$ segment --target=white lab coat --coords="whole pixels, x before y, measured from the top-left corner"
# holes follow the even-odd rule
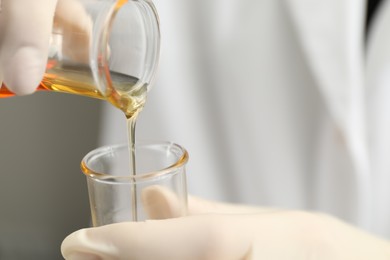
[[[155,2],[161,18],[162,42],[160,68],[145,108],[138,121],[137,139],[162,139],[176,142],[186,147],[190,155],[187,172],[189,192],[207,198],[261,205],[323,211],[390,238],[390,130],[390,17],[390,4],[385,2],[372,25],[368,44],[364,39],[365,0],[325,0],[321,1],[299,0],[276,1],[272,0],[204,0],[192,1],[166,0]],[[120,143],[126,139],[124,118],[120,112],[107,105],[102,128],[101,144]]]

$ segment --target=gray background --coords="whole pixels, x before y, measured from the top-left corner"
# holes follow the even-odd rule
[[[29,96],[6,98],[0,99],[0,251],[0,260],[37,259],[62,259],[60,252],[60,245],[63,239],[70,233],[80,228],[88,226],[90,217],[86,182],[80,170],[80,161],[85,154],[97,146],[99,122],[102,101],[68,94],[41,92]]]

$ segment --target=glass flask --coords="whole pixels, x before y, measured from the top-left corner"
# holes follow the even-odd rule
[[[120,109],[128,116],[143,106],[158,63],[160,42],[159,19],[155,8],[152,2],[148,0],[67,0],[59,1],[56,9],[50,41],[48,59],[44,76],[37,90],[45,90],[75,94],[107,100]],[[7,97],[15,95],[2,84],[0,91],[0,97]]]

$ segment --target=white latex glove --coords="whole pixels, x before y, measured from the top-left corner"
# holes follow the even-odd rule
[[[151,220],[144,222],[133,223],[129,222],[109,225],[96,228],[83,229],[75,232],[67,237],[62,244],[62,254],[67,260],[86,259],[167,260],[233,260],[243,259],[276,260],[364,260],[372,259],[379,260],[390,260],[390,244],[386,241],[375,237],[356,228],[327,215],[296,211],[271,210],[215,203],[194,198],[189,198],[189,212],[190,216],[163,220]],[[167,217],[175,214],[175,199],[167,191],[157,188],[148,191],[144,196],[151,206],[150,213],[154,218]]]
[[[0,23],[0,77],[2,74],[3,79],[0,78],[0,84],[2,80],[12,92],[19,95],[28,94],[34,92],[42,78],[45,70],[45,66],[47,62],[49,39],[51,32],[54,14],[57,0],[0,0],[1,4]]]

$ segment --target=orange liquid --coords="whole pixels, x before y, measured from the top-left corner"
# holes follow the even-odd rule
[[[40,84],[37,88],[38,91],[52,91],[79,95],[91,97],[95,98],[104,99],[100,92],[97,91],[93,84],[89,82],[84,80],[80,80],[79,82],[74,82],[70,81],[65,78],[58,77],[50,74],[46,74],[44,78]],[[15,96],[15,94],[10,91],[3,83],[0,89],[0,98],[9,97]]]
[[[79,70],[69,70],[53,71],[53,73],[46,73],[37,90],[42,91],[51,91],[63,93],[73,94],[100,99],[107,101],[124,112],[128,119],[141,110],[146,100],[147,84],[144,84],[134,77],[116,73],[111,73],[112,84],[114,85],[116,90],[111,92],[111,94],[107,96],[103,96],[96,88],[91,76],[88,75],[85,71]],[[3,98],[15,96],[3,83],[0,89],[0,98]]]

